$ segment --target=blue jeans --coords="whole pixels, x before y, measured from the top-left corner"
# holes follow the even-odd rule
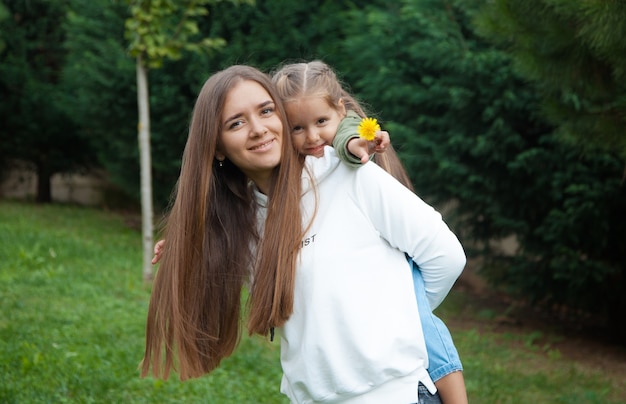
[[[412,269],[415,293],[420,317],[422,325],[429,361],[428,371],[434,383],[444,376],[453,372],[463,370],[458,352],[453,342],[449,330],[442,320],[433,314],[426,296],[424,281],[421,272],[413,260],[407,257]]]
[[[439,393],[431,394],[425,386],[421,382],[418,386],[418,400],[419,400],[417,404],[442,404],[442,402]]]

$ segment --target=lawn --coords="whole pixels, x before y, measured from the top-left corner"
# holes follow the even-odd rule
[[[57,205],[41,206],[24,203],[0,201],[0,403],[198,403],[286,403],[279,392],[280,372],[278,343],[259,338],[244,337],[236,353],[211,374],[196,380],[181,382],[174,377],[167,381],[140,378],[137,368],[143,352],[144,326],[150,291],[143,283],[141,272],[141,234],[129,227],[121,214],[82,207]],[[550,341],[558,338],[536,332],[500,333],[485,328],[453,327],[458,315],[485,316],[484,310],[468,311],[468,296],[454,290],[438,313],[445,319],[449,317],[453,334],[464,363],[468,392],[471,403],[626,403],[623,383],[614,377],[609,378],[601,368],[595,368],[568,358]]]

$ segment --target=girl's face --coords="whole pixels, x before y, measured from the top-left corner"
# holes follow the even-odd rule
[[[269,182],[272,170],[280,163],[282,142],[283,127],[281,119],[275,109],[274,101],[266,90],[257,81],[245,80],[235,85],[227,94],[221,119],[221,129],[216,157],[220,160],[227,158],[235,165],[262,190]]]
[[[304,97],[294,101],[286,102],[285,107],[294,146],[300,154],[322,157],[324,153],[324,145],[331,145],[336,133],[339,124],[346,114],[345,108],[341,100],[338,108],[331,106],[324,98],[311,96],[312,97]]]

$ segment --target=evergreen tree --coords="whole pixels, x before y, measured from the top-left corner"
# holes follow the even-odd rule
[[[75,102],[73,120],[97,151],[97,160],[105,168],[110,180],[135,201],[140,200],[139,153],[136,128],[138,120],[135,63],[128,53],[124,33],[124,24],[129,15],[127,4],[123,1],[91,0],[72,0],[72,10],[68,17],[66,48],[68,52],[68,60],[64,73],[65,84]],[[189,119],[194,100],[207,72],[205,55],[185,56],[179,61],[165,61],[162,68],[149,71],[151,85],[150,98],[152,121],[153,180],[155,184],[155,199],[159,208],[165,207],[177,177]]]
[[[3,123],[0,132],[0,140],[5,158],[25,162],[37,173],[37,190],[36,201],[41,202],[51,202],[50,180],[53,174],[75,171],[89,166],[93,159],[88,143],[79,134],[71,118],[70,102],[61,83],[61,74],[67,53],[63,48],[65,33],[62,28],[68,2],[44,0],[13,0],[3,2],[5,9],[9,15],[0,22],[2,26],[0,33],[4,47],[0,52],[0,92],[3,101],[0,105],[0,119]]]
[[[384,7],[370,7],[354,11],[344,48],[345,64],[339,68],[357,93],[372,105],[372,110],[380,115],[409,170],[419,194],[438,204],[453,200],[457,205],[454,217],[448,216],[471,255],[478,253],[485,258],[483,273],[498,287],[521,294],[524,299],[544,303],[544,309],[564,305],[572,310],[581,309],[606,323],[616,335],[624,335],[623,322],[619,319],[626,308],[626,300],[623,296],[625,265],[620,252],[626,248],[626,194],[620,180],[624,161],[613,153],[596,151],[583,154],[572,144],[559,142],[555,132],[556,122],[544,119],[538,89],[514,72],[512,56],[477,34],[473,22],[480,2],[463,1],[405,0]],[[497,250],[492,242],[513,234],[520,245],[513,255]]]
[[[124,21],[127,16],[127,7],[120,1],[94,0],[70,0],[69,9],[64,26],[66,37],[64,47],[68,53],[62,79],[71,99],[72,119],[83,137],[87,139],[96,153],[98,164],[104,168],[110,180],[130,196],[138,199],[139,180],[137,164],[138,156],[136,130],[137,114],[136,107],[134,65],[133,60],[129,58],[124,43]]]
[[[514,66],[523,77],[535,83],[540,94],[545,114],[558,128],[562,138],[570,140],[587,149],[600,148],[618,153],[622,158],[626,158],[626,57],[626,1],[588,0],[496,0],[485,4],[478,22],[482,33],[495,42],[504,46],[513,56]]]
[[[626,299],[621,291],[626,285],[626,261],[619,252],[624,250],[626,227],[626,132],[626,43],[623,39],[626,33],[626,3],[622,1],[584,0],[497,0],[484,4],[477,20],[478,31],[492,42],[500,45],[511,55],[515,70],[530,83],[540,98],[542,115],[556,126],[555,134],[567,143],[561,149],[573,144],[584,150],[584,154],[570,151],[571,158],[566,161],[567,166],[552,173],[552,182],[560,185],[554,192],[561,192],[560,204],[553,206],[547,224],[538,228],[535,243],[553,247],[541,258],[548,270],[525,289],[550,287],[558,302],[565,302],[570,307],[583,307],[595,314],[603,314],[618,337],[626,336],[626,327],[621,319],[626,308]]]

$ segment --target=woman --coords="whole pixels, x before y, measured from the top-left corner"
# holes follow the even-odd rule
[[[142,366],[142,376],[147,375],[151,366],[154,377],[167,377],[176,364],[182,380],[210,372],[233,351],[239,341],[240,303],[242,285],[250,278],[250,268],[256,265],[257,273],[250,300],[250,331],[265,334],[272,327],[281,327],[291,313],[293,294],[293,272],[303,230],[299,206],[302,159],[295,153],[289,137],[284,135],[285,113],[267,76],[254,68],[243,66],[233,66],[210,77],[202,88],[195,105],[173,205],[163,235],[168,241],[154,281],[147,322],[145,355]],[[258,263],[250,250],[260,241],[256,229],[256,212],[249,180],[269,196],[266,233],[258,247]],[[238,143],[239,151],[227,156],[224,148]]]

